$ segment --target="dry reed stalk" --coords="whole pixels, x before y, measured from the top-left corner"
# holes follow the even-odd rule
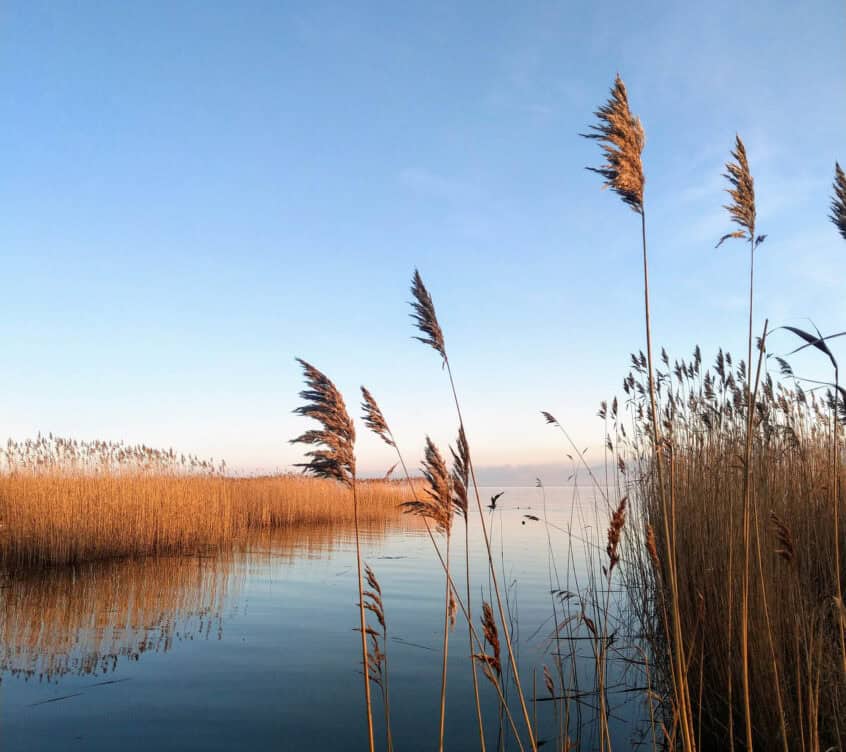
[[[819,400],[796,385],[792,390],[765,375],[766,358],[762,355],[760,371],[753,371],[755,417],[753,428],[752,522],[756,535],[752,544],[758,548],[758,509],[774,513],[784,526],[777,534],[779,545],[753,553],[748,610],[751,709],[755,746],[760,749],[785,748],[811,750],[818,741],[823,749],[842,746],[838,720],[843,717],[842,699],[846,694],[838,641],[829,617],[835,565],[830,499],[832,465],[830,404]],[[717,364],[723,375],[696,372],[682,362],[663,394],[665,429],[673,438],[673,484],[677,502],[676,552],[681,579],[680,601],[685,634],[697,633],[699,642],[689,655],[690,677],[698,676],[701,700],[692,706],[702,749],[728,747],[725,718],[727,676],[733,667],[727,661],[727,591],[738,590],[735,609],[739,608],[743,566],[736,567],[733,581],[726,577],[726,550],[743,551],[740,511],[747,477],[742,464],[748,436],[745,368],[727,371],[721,354]],[[641,579],[628,580],[629,570],[640,565],[652,569],[657,579],[666,567],[667,542],[660,531],[661,502],[657,488],[643,481],[632,513],[643,514],[644,540],[641,563],[620,569],[630,586],[640,586]],[[648,453],[651,427],[642,406],[649,403],[643,371],[642,390],[625,381],[628,391],[636,395],[631,408],[637,420],[631,451]],[[661,662],[665,642],[656,623],[653,646],[659,677],[667,689],[673,687],[672,664]],[[735,701],[737,728],[743,740],[743,696],[737,691]],[[639,605],[660,614],[660,587],[655,598]],[[696,603],[701,592],[709,606],[702,617]],[[735,641],[740,637],[740,619],[737,615]],[[741,667],[738,662],[735,673],[739,688]],[[651,538],[655,538],[654,554],[649,552]],[[620,555],[629,560],[632,548]],[[646,524],[655,525],[650,537]]]
[[[620,561],[619,546],[626,518],[626,510],[628,498],[624,496],[620,501],[610,520],[606,535],[607,539],[606,553],[608,558],[608,567],[603,567],[607,583],[605,598],[601,615],[602,631],[601,636],[593,632],[599,644],[597,654],[598,691],[600,707],[600,749],[607,748],[611,752],[611,740],[610,729],[608,725],[608,713],[606,692],[608,637],[607,629],[613,570]]]
[[[756,213],[754,183],[749,166],[745,147],[740,137],[736,136],[735,147],[731,154],[735,161],[727,163],[725,176],[731,186],[727,190],[732,200],[726,207],[732,219],[741,229],[722,236],[718,242],[717,248],[728,238],[746,239],[750,244],[748,331],[748,345],[746,365],[746,381],[747,385],[746,406],[748,417],[745,463],[745,485],[748,492],[744,494],[743,513],[743,552],[744,562],[741,601],[741,647],[742,679],[744,698],[744,713],[747,751],[752,749],[752,731],[749,689],[748,634],[749,575],[751,547],[751,499],[747,497],[751,486],[751,442],[754,407],[751,382],[754,284],[754,250],[764,237],[756,238],[755,229]]]
[[[844,675],[846,675],[846,620],[843,615],[843,597],[840,564],[839,519],[840,498],[838,482],[839,478],[840,452],[838,439],[840,418],[838,407],[838,398],[840,397],[839,372],[835,363],[835,379],[832,432],[833,456],[833,499],[836,573],[836,597],[839,605],[838,614],[841,653]],[[846,240],[846,176],[838,163],[835,163],[835,175],[830,218],[842,237]]]
[[[474,696],[481,743],[481,752],[485,752],[483,725],[476,669],[476,662],[473,658],[473,644],[469,549],[469,523],[468,514],[469,508],[468,497],[470,460],[469,449],[463,428],[459,427],[456,449],[451,449],[453,461],[452,474],[453,504],[456,511],[462,519],[464,524],[465,577],[466,589],[465,593],[468,625],[468,636]]]
[[[733,220],[741,229],[722,236],[718,242],[717,247],[729,238],[747,239],[750,243],[749,309],[748,326],[748,343],[746,367],[747,383],[747,408],[752,411],[751,396],[751,376],[754,274],[754,251],[758,241],[755,235],[756,208],[755,204],[754,183],[749,167],[745,147],[739,136],[736,136],[736,145],[731,155],[736,161],[727,163],[725,176],[731,186],[727,191],[732,199],[731,204],[725,206]],[[729,705],[729,724],[731,746],[733,750],[733,721],[731,715],[733,706],[730,698]],[[750,743],[751,729],[748,708],[745,714],[747,743]],[[744,573],[748,568],[748,542],[744,537]],[[746,698],[748,687],[748,671],[744,670],[744,697]],[[748,640],[748,626],[742,628],[741,640]],[[734,551],[730,551],[729,580],[731,577]],[[731,635],[732,626],[729,620],[728,628]],[[731,699],[731,683],[728,690]],[[733,597],[730,590],[729,597]]]
[[[413,318],[416,326],[424,336],[415,338],[430,346],[441,356],[443,365],[446,369],[459,423],[459,430],[466,440],[466,429],[449,359],[446,352],[443,333],[438,321],[432,298],[424,284],[418,270],[415,270],[412,281],[411,290],[414,299],[411,304]],[[536,752],[537,746],[525,697],[522,687],[512,642],[506,619],[488,532],[475,473],[470,453],[468,448],[467,462],[486,550],[490,574],[512,673],[531,749]]]
[[[449,644],[450,611],[452,602],[452,592],[450,572],[450,555],[453,514],[453,495],[452,478],[441,454],[430,438],[426,436],[425,456],[421,470],[428,487],[426,491],[426,498],[406,502],[402,505],[408,512],[422,517],[433,523],[437,531],[445,535],[445,567],[446,571],[441,691],[440,702],[439,749],[443,751],[444,743],[448,650]]]
[[[653,449],[660,493],[665,507],[667,507],[662,454],[663,448],[657,406],[653,358],[649,288],[649,278],[644,201],[645,180],[642,162],[642,153],[645,143],[645,135],[640,120],[631,113],[626,87],[617,74],[609,100],[595,112],[598,124],[590,126],[594,133],[581,135],[599,142],[606,160],[605,164],[598,168],[587,168],[605,178],[605,187],[609,187],[632,209],[640,215],[643,270],[644,312],[648,383],[651,413]],[[685,750],[695,750],[695,745],[688,700],[688,691],[684,669],[686,664],[680,617],[678,613],[678,590],[675,556],[672,550],[668,557],[668,569],[673,625],[673,659],[676,664],[677,687],[676,692],[680,713],[680,726]],[[663,514],[666,537],[670,541],[668,514]]]
[[[485,752],[486,747],[483,722],[474,655],[474,639],[478,642],[472,622],[470,602],[469,539],[467,520],[467,460],[468,450],[463,431],[459,430],[457,450],[450,449],[453,459],[453,469],[451,474],[452,488],[452,503],[456,511],[464,517],[465,527],[466,605],[457,596],[457,590],[445,560],[434,537],[428,518],[423,516],[427,532],[450,587],[450,614],[454,613],[455,606],[460,607],[468,626],[469,649],[480,745],[481,752]],[[374,397],[366,388],[362,386],[362,413],[365,424],[395,450],[399,463],[402,467],[414,502],[420,502],[413,482],[404,459],[387,421]],[[454,624],[454,616],[450,619]]]
[[[757,503],[753,500],[756,551],[763,608],[767,636],[773,673],[775,680],[775,688],[783,748],[785,752],[789,752],[789,746],[786,718],[782,693],[782,682],[775,650],[775,643],[770,615],[768,592],[766,579],[764,575],[760,537],[758,511]],[[759,347],[760,352],[756,372],[756,379],[752,405],[754,405],[760,381],[761,366],[765,356],[768,321],[766,319]]]
[[[300,465],[307,472],[318,477],[336,480],[350,489],[353,501],[362,659],[369,747],[371,752],[375,749],[369,673],[370,661],[368,656],[367,633],[362,567],[354,446],[355,440],[355,427],[347,412],[342,395],[328,377],[306,361],[297,359],[303,370],[307,388],[299,394],[306,403],[295,409],[295,413],[315,420],[321,425],[322,429],[307,431],[291,441],[316,447],[305,453],[310,460]]]
[[[369,657],[368,673],[371,681],[379,687],[383,698],[383,709],[385,721],[386,747],[387,752],[392,752],[393,744],[390,713],[389,674],[387,653],[388,637],[388,632],[381,587],[375,574],[370,566],[365,563],[365,578],[369,589],[364,591],[365,609],[374,614],[381,631],[368,626],[367,631],[371,639],[372,647]]]

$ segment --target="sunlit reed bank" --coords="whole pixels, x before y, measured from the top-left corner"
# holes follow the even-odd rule
[[[213,467],[188,459],[183,462],[171,454],[123,448],[112,444],[84,445],[67,456],[69,442],[46,438],[31,443],[29,450],[15,445],[6,453],[6,466],[0,476],[0,565],[9,570],[48,564],[64,564],[112,557],[189,552],[205,547],[225,546],[252,530],[296,525],[351,524],[354,510],[345,490],[334,482],[293,475],[247,478],[227,477]],[[364,522],[400,517],[399,503],[404,500],[402,487],[390,481],[360,481],[360,516]]]
[[[608,422],[610,443],[625,468],[625,487],[636,501],[622,569],[650,644],[662,690],[670,700],[669,728],[673,728],[679,692],[687,693],[698,749],[746,747],[742,657],[743,586],[745,450],[747,415],[745,367],[720,351],[713,369],[703,365],[698,349],[690,361],[663,361],[656,374],[661,385],[659,407],[664,428],[670,503],[665,534],[665,513],[649,462],[643,460],[647,436],[644,369],[640,359],[625,382],[626,403],[602,408]],[[838,552],[841,572],[846,563],[836,543],[846,534],[842,516],[834,517],[832,507],[832,401],[794,385],[778,383],[766,373],[754,398],[749,525],[749,594],[745,609],[749,635],[748,660],[750,725],[756,749],[836,749],[844,731],[836,725],[846,712],[846,685],[838,634],[843,614],[837,595]],[[684,675],[676,676],[668,659],[673,639],[667,616],[671,607],[678,608],[685,661]],[[677,603],[673,606],[666,588],[671,560],[677,571]],[[846,477],[839,468],[841,488]]]

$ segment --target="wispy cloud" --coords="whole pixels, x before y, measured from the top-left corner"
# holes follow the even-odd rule
[[[478,185],[453,177],[441,175],[427,169],[418,167],[411,167],[400,170],[399,179],[402,185],[414,192],[425,197],[446,202],[454,205],[477,201],[482,198],[482,193]]]

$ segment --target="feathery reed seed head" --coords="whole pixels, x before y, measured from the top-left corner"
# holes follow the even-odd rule
[[[745,238],[754,242],[756,246],[759,241],[755,239],[756,209],[755,202],[754,183],[749,166],[745,146],[737,134],[735,147],[731,154],[735,161],[726,163],[727,172],[723,174],[732,186],[725,191],[731,196],[732,202],[724,206],[728,211],[733,221],[743,229],[723,235],[717,244],[717,248],[726,240],[732,238]]]
[[[372,612],[375,616],[380,626],[384,630],[386,626],[383,607],[381,588],[375,575],[372,569],[369,565],[365,564],[365,575],[367,584],[370,589],[364,591],[364,608]]]
[[[775,537],[779,546],[776,550],[776,553],[789,564],[793,562],[795,554],[792,532],[789,527],[775,512],[771,512],[770,517]]]
[[[449,596],[449,603],[448,610],[449,624],[451,629],[455,629],[454,628],[456,624],[457,610],[457,603],[452,589],[450,587]]]
[[[391,447],[396,448],[396,446],[387,423],[378,405],[369,390],[365,387],[361,385],[362,400],[361,407],[362,411],[362,415],[365,425]]]
[[[500,649],[500,643],[498,635],[498,631],[491,606],[488,602],[483,601],[482,623],[484,640],[491,648],[490,652],[475,653],[473,657],[482,663],[486,677],[495,685],[502,672]]]
[[[414,299],[411,303],[413,311],[411,315],[417,327],[424,336],[414,338],[419,341],[430,346],[440,354],[444,361],[447,360],[443,334],[438,322],[432,298],[424,284],[418,270],[415,269],[411,289]]]
[[[832,221],[838,229],[842,237],[846,240],[846,175],[838,162],[835,165],[835,177],[833,185],[834,192],[831,203],[831,212],[830,217]]]
[[[584,137],[599,141],[607,163],[598,168],[588,167],[587,169],[600,175],[605,179],[604,187],[610,188],[637,213],[643,214],[644,175],[641,156],[645,143],[645,135],[641,121],[630,112],[626,87],[618,73],[612,88],[609,100],[595,112],[599,124],[589,126],[594,133],[580,134]]]
[[[295,409],[293,413],[314,419],[322,425],[322,430],[309,430],[294,439],[290,443],[302,443],[320,448],[306,452],[306,456],[311,458],[308,462],[296,464],[306,472],[319,477],[337,480],[351,487],[355,476],[355,458],[354,453],[355,431],[354,425],[347,412],[342,395],[328,377],[306,361],[296,358],[303,369],[307,388],[298,395],[307,403]]]
[[[647,523],[646,528],[646,548],[655,571],[658,572],[660,567],[660,561],[658,556],[656,540],[654,530],[651,524]]]
[[[609,559],[609,574],[619,561],[620,557],[618,551],[622,530],[624,526],[626,513],[627,497],[623,496],[616,510],[612,516],[607,533],[608,544],[606,549]]]
[[[460,426],[457,442],[457,449],[449,448],[453,459],[452,478],[452,495],[454,509],[466,520],[468,512],[468,492],[470,459],[468,446],[463,426]]]
[[[431,439],[427,435],[424,460],[421,470],[427,484],[426,493],[427,498],[404,502],[402,506],[409,513],[418,515],[432,521],[438,530],[449,535],[451,531],[453,513],[452,480],[443,457]]]

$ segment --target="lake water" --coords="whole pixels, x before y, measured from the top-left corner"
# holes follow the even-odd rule
[[[223,554],[106,563],[54,570],[3,582],[0,622],[0,748],[5,752],[200,750],[366,749],[360,662],[354,541],[351,529],[310,529],[256,537],[245,550]],[[585,589],[590,556],[599,567],[608,517],[603,504],[586,490],[506,488],[494,512],[486,512],[503,590],[508,594],[524,687],[530,701],[536,684],[539,738],[555,737],[554,703],[548,701],[541,668],[555,666],[550,585],[565,590]],[[414,521],[404,520],[365,531],[362,552],[381,582],[389,631],[388,652],[393,734],[397,751],[436,749],[439,708],[444,577],[424,529]],[[445,745],[452,750],[479,749],[465,627],[461,614],[451,635]],[[615,747],[626,749],[644,733],[642,693],[624,691],[641,680],[614,667],[610,697]],[[482,594],[489,600],[486,560],[476,512],[471,514],[470,549],[474,620],[478,620]],[[593,749],[598,734],[590,696],[572,709],[571,736],[581,733],[582,749]],[[479,672],[489,749],[496,749],[499,736],[496,695]],[[463,522],[456,520],[453,537],[453,574],[460,589],[464,583]],[[579,691],[592,689],[590,642],[578,640],[578,665]],[[376,703],[377,743],[383,748],[381,705]],[[570,601],[569,610],[557,606],[558,621],[580,609]],[[549,527],[524,515],[544,518],[544,494]],[[593,539],[592,545],[565,534],[569,523],[576,537]],[[504,748],[517,750],[517,744],[505,735]],[[555,554],[555,569],[550,568],[550,540]],[[485,500],[499,489],[482,489]]]

